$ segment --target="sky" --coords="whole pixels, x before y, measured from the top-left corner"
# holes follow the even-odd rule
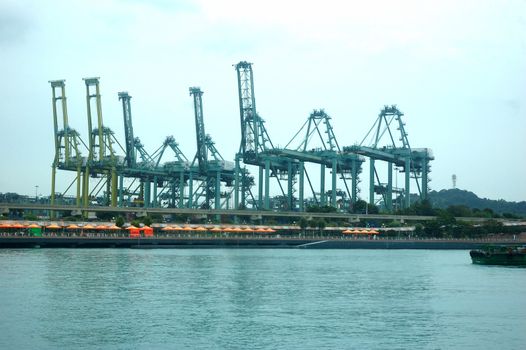
[[[48,195],[51,187],[51,167],[54,151],[50,80],[65,79],[70,124],[87,141],[87,125],[84,77],[100,77],[104,121],[124,146],[123,120],[117,92],[128,91],[132,97],[134,132],[151,153],[161,145],[166,136],[173,135],[188,158],[192,158],[196,150],[192,100],[188,92],[189,86],[199,86],[203,91],[205,127],[225,159],[233,160],[240,138],[236,73],[233,64],[245,60],[253,63],[257,108],[275,145],[285,146],[314,109],[323,108],[329,114],[340,146],[351,145],[361,141],[374,122],[383,106],[394,104],[403,112],[411,148],[431,148],[436,159],[432,163],[431,190],[452,188],[452,174],[457,175],[457,187],[472,191],[484,198],[526,201],[526,2],[521,0],[440,0],[361,1],[213,0],[119,0],[61,1],[1,0],[0,5],[0,70],[3,81],[0,87],[1,162],[0,191]],[[367,198],[368,167],[364,166],[360,196]],[[58,189],[67,187],[71,174],[58,174]]]

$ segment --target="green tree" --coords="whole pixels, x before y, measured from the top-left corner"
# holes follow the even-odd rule
[[[124,225],[125,221],[123,217],[122,216],[118,216],[115,221],[115,225],[119,227],[122,227]]]
[[[305,231],[309,224],[308,220],[306,218],[302,217],[298,222],[298,224],[303,234],[305,234]]]
[[[473,214],[470,208],[464,205],[451,205],[446,209],[448,213],[449,213],[454,217],[471,217]]]
[[[152,218],[150,216],[147,216],[143,217],[141,221],[142,221],[143,224],[147,226],[151,226],[152,222]]]
[[[418,223],[415,225],[415,229],[414,232],[416,236],[422,236],[424,233],[424,226],[422,224]]]
[[[323,233],[323,231],[326,227],[326,221],[324,219],[320,219],[317,221],[317,225],[316,225],[319,230],[321,236]]]

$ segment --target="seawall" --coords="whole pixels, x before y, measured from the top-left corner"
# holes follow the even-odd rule
[[[136,248],[145,249],[174,248],[178,249],[191,248],[288,248],[311,249],[457,249],[461,250],[474,249],[490,244],[525,244],[525,242],[505,240],[480,241],[472,240],[390,240],[386,239],[376,240],[331,239],[271,238],[155,238],[101,237],[97,238],[79,237],[0,237],[0,248]]]

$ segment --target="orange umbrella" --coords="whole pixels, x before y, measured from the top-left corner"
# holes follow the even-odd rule
[[[187,231],[191,231],[195,229],[194,228],[189,226],[185,226],[184,228],[183,226],[183,230]]]
[[[1,225],[0,223],[0,228],[12,228],[12,225],[8,223],[2,223]]]
[[[183,231],[184,229],[182,227],[178,226],[174,226],[173,225],[172,230],[177,231]]]
[[[105,225],[99,225],[94,228],[98,230],[103,230],[107,229],[107,226]]]
[[[214,228],[210,229],[210,231],[215,232],[221,232],[222,230],[221,228],[217,227],[212,227]]]
[[[267,232],[265,228],[262,228],[260,227],[256,229],[255,232]]]
[[[35,224],[31,224],[26,227],[28,228],[39,228],[42,226]]]
[[[254,230],[249,227],[247,227],[241,230],[244,232],[254,232]]]
[[[75,224],[72,224],[68,226],[67,225],[66,229],[77,229],[81,228],[79,226]]]
[[[348,229],[341,232],[344,234],[351,234],[354,232]]]
[[[199,231],[203,232],[204,231],[209,231],[204,227],[198,227],[193,230],[195,231]]]
[[[153,228],[148,226],[144,226],[139,230],[142,230],[146,236],[153,236]]]
[[[22,224],[18,223],[16,223],[12,225],[11,228],[25,228],[26,226]]]
[[[61,227],[62,226],[57,226],[59,225],[53,223],[53,224],[46,226],[47,229],[60,229]]]
[[[234,232],[234,228],[231,227],[227,227],[222,230],[225,232]]]
[[[167,227],[164,227],[160,230],[163,231],[172,231],[175,229],[169,226],[165,226]]]
[[[272,233],[276,232],[277,231],[271,228],[267,228],[266,230],[265,228],[265,232]]]
[[[113,226],[108,226],[107,229],[110,230],[122,230],[120,229],[122,228],[115,225],[111,225]]]
[[[83,226],[82,229],[95,229],[95,227],[93,225],[87,224]]]

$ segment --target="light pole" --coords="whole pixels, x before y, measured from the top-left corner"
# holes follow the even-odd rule
[[[39,200],[38,199],[38,190],[39,186],[37,185],[35,185],[35,201]]]

